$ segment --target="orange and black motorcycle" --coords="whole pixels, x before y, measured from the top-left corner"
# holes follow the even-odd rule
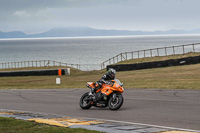
[[[109,109],[114,110],[115,110],[119,109],[122,105],[124,100],[122,94],[124,92],[123,83],[122,83],[117,79],[113,80],[112,80],[106,83],[103,83],[101,88],[97,89],[95,93],[92,94],[92,93],[91,89],[95,87],[96,85],[96,83],[92,82],[87,82],[86,86],[89,88],[90,88],[90,92],[83,94],[80,100],[80,107],[83,109],[88,109],[92,107],[92,106],[99,107],[109,107]]]

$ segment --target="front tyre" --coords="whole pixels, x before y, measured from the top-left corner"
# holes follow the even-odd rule
[[[122,95],[121,94],[117,94],[116,97],[114,97],[112,96],[109,101],[108,104],[110,110],[115,110],[119,109],[122,105],[123,104],[123,100],[124,100]]]
[[[92,105],[91,104],[91,100],[89,100],[90,98],[88,91],[87,93],[83,94],[81,98],[80,97],[80,101],[79,104],[82,109],[89,109]]]

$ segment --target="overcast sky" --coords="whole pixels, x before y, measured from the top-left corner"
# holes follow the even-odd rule
[[[183,29],[185,30],[200,29],[200,0],[0,0],[0,30],[5,32],[10,31],[22,31],[29,34],[42,32],[57,27],[82,26],[86,26],[94,28],[105,29],[132,30],[152,31],[159,30]]]

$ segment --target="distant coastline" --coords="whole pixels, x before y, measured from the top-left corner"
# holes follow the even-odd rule
[[[200,34],[166,34],[162,35],[129,35],[113,36],[87,36],[71,37],[45,37],[29,38],[0,38],[0,42],[2,40],[39,40],[54,39],[78,39],[78,38],[82,39],[87,38],[85,39],[90,38],[120,38],[137,37],[135,38],[144,37],[163,37],[178,36],[176,37],[181,36],[200,36]]]
[[[26,34],[23,32],[19,31],[5,32],[1,32],[0,30],[0,39],[6,39],[11,38],[9,39],[16,38],[24,39],[28,38],[32,39],[37,38],[35,39],[43,38],[47,39],[56,38],[67,38],[65,37],[72,38],[81,38],[103,37],[111,37],[138,36],[154,36],[179,35],[196,35],[200,34],[200,29],[187,31],[183,30],[177,30],[159,31],[138,31],[120,30],[114,30],[96,29],[88,27],[64,27],[62,28],[54,28],[46,32],[41,33],[37,34]]]

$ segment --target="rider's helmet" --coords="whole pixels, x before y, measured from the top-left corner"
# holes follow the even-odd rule
[[[109,70],[107,72],[108,75],[111,79],[115,79],[116,71],[115,69],[111,68],[109,68]]]

